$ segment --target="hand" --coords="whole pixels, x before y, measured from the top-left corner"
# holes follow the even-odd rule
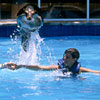
[[[6,65],[8,69],[10,69],[15,70],[17,65],[13,63],[7,63]]]

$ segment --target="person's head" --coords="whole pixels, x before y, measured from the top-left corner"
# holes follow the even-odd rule
[[[76,61],[77,63],[78,58],[79,60],[80,54],[78,50],[74,48],[70,48],[70,49],[65,50],[63,60],[64,58],[64,64],[66,65],[67,63],[68,66],[72,66]]]

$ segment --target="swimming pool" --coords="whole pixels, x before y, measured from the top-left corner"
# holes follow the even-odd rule
[[[93,99],[99,100],[100,98],[100,75],[91,73],[83,73],[81,74],[77,77],[65,77],[60,74],[56,71],[33,71],[26,69],[22,68],[14,71],[7,69],[0,70],[0,99],[7,100],[55,100],[88,100]],[[100,36],[93,36],[95,37],[89,36],[70,36],[62,37],[64,36],[60,37],[48,37],[44,38],[44,42],[41,46],[42,56],[41,54],[42,61],[41,59],[39,63],[42,65],[48,65],[53,63],[56,64],[57,60],[57,59],[62,58],[63,53],[65,49],[70,48],[76,48],[80,51],[81,55],[80,59],[78,60],[80,61],[82,66],[93,69],[100,70],[100,55],[99,57],[100,51]],[[0,36],[0,63],[8,62],[11,61],[15,61],[20,51],[20,42],[18,39],[17,43],[10,40],[10,38],[1,38]],[[49,55],[50,55],[52,59],[50,59],[50,61],[47,60]]]

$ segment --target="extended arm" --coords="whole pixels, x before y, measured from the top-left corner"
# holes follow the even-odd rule
[[[29,66],[24,65],[25,68],[33,70],[53,70],[58,69],[58,66],[56,65],[42,66],[36,65],[27,65]]]
[[[100,71],[93,70],[82,67],[81,66],[79,71],[82,72],[86,72],[99,73],[100,75]]]
[[[7,67],[10,69],[14,69],[12,70],[16,69],[23,68],[21,67],[33,70],[53,70],[58,69],[58,66],[56,65],[45,66],[33,65],[19,65],[12,63],[7,63]]]

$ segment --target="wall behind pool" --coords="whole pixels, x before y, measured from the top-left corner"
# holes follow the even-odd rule
[[[87,23],[83,24],[65,24],[67,25],[63,24],[56,24],[58,25],[54,24],[44,24],[42,27],[39,31],[40,36],[42,37],[46,37],[61,36],[100,36],[100,26],[99,24],[91,23]],[[12,25],[0,25],[0,37],[9,37],[14,31],[15,29],[16,31],[16,24]]]

